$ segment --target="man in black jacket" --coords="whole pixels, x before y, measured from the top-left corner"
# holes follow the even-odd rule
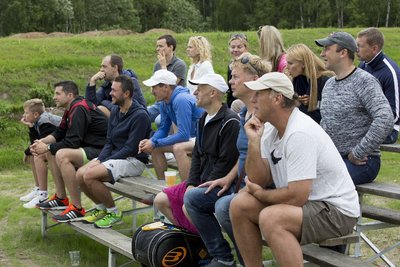
[[[197,129],[195,146],[192,153],[192,161],[189,178],[180,184],[166,189],[155,197],[155,204],[158,208],[170,221],[187,229],[193,232],[199,232],[210,254],[214,258],[211,264],[215,264],[218,259],[218,252],[215,248],[215,237],[219,233],[222,237],[221,229],[217,220],[213,214],[215,202],[220,197],[216,195],[221,188],[217,187],[209,191],[207,187],[197,187],[205,182],[223,177],[229,172],[236,163],[239,154],[235,145],[237,140],[239,129],[239,119],[236,113],[230,110],[227,105],[222,103],[223,95],[227,91],[228,87],[223,78],[217,74],[208,74],[197,80],[193,80],[188,82],[199,86],[194,93],[197,100],[197,106],[203,107],[206,111],[200,119]],[[228,259],[224,259],[230,266],[234,266],[233,257]],[[221,197],[234,191],[233,187],[224,193]],[[212,232],[213,237],[210,236],[210,226],[213,230],[218,229],[217,233]],[[227,241],[222,238],[218,242]]]
[[[63,116],[59,127],[52,133],[46,137],[35,141],[30,147],[33,155],[38,155],[46,153],[51,159],[50,164],[53,164],[53,170],[59,173],[57,175],[53,175],[57,192],[47,201],[37,204],[37,207],[43,209],[66,209],[67,214],[71,210],[78,210],[81,215],[85,214],[84,209],[77,209],[73,204],[69,205],[69,201],[66,194],[65,185],[72,199],[80,199],[80,194],[75,177],[77,169],[90,160],[98,156],[106,141],[107,125],[107,119],[102,111],[99,110],[94,104],[79,96],[79,91],[77,85],[72,81],[63,81],[54,85],[55,89],[54,101],[57,107],[62,107],[66,109]],[[77,217],[71,217],[72,220]]]
[[[98,106],[104,113],[109,118],[111,109],[114,105],[112,103],[112,99],[110,95],[112,82],[113,82],[115,78],[122,74],[130,77],[134,85],[134,91],[131,97],[140,103],[139,104],[146,108],[146,102],[144,98],[135,73],[131,70],[123,70],[123,60],[120,56],[116,55],[108,55],[103,58],[100,69],[97,73],[92,76],[86,88],[85,97],[87,99]],[[96,83],[100,80],[104,80],[104,82],[96,92]]]

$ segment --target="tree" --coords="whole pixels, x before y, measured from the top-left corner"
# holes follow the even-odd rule
[[[205,29],[205,26],[202,22],[202,17],[198,9],[194,5],[194,4],[185,0],[171,0],[167,2],[166,10],[161,17],[161,27],[168,28],[177,32],[187,31],[189,30],[200,31]]]

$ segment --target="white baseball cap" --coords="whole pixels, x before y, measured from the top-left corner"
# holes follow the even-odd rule
[[[223,93],[227,93],[226,92],[229,88],[224,79],[221,75],[213,73],[209,73],[197,79],[191,80],[188,82],[194,85],[204,84],[205,85],[209,85],[213,87]]]
[[[255,81],[246,82],[244,83],[249,89],[254,90],[262,90],[271,89],[282,94],[286,97],[290,99],[293,99],[294,92],[294,88],[292,83],[290,79],[284,74],[279,72],[271,72],[265,74]]]
[[[153,73],[153,74],[150,78],[150,79],[143,81],[143,84],[149,87],[151,87],[159,84],[176,85],[177,85],[177,78],[175,74],[167,70],[163,69],[162,69]]]

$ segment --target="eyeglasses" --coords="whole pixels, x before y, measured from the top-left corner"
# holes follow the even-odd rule
[[[249,64],[252,69],[256,72],[259,77],[263,76],[262,75],[257,67],[251,63],[250,59],[247,55],[243,57],[242,57],[240,61],[241,63],[245,65],[248,64]]]
[[[236,34],[232,34],[230,37],[230,39],[235,39],[239,38],[244,39],[247,41],[248,40],[246,35],[242,33],[238,33]]]

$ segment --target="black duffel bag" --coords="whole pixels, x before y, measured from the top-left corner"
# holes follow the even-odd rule
[[[153,223],[148,223],[141,226],[135,232],[132,239],[132,254],[136,260],[146,267],[192,267],[205,265],[210,262],[210,257],[202,240],[198,234],[191,233],[182,228],[169,224],[161,222],[157,222]]]

